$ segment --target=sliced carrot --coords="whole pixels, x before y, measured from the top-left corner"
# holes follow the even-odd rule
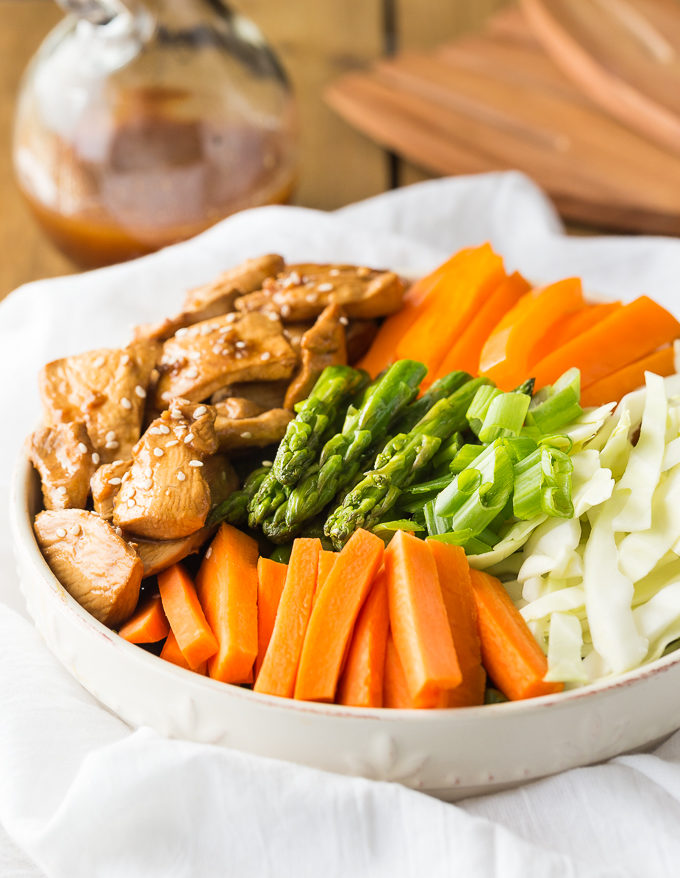
[[[299,538],[294,541],[284,586],[271,638],[254,685],[255,691],[284,697],[293,697],[300,658],[312,607],[312,601],[317,581],[321,542],[317,539]]]
[[[511,390],[529,377],[529,364],[534,362],[533,351],[547,334],[568,315],[579,310],[584,304],[581,281],[577,278],[570,278],[533,291],[522,297],[515,307],[508,312],[488,338],[480,355],[480,372],[490,378],[503,390]]]
[[[548,332],[533,350],[531,356],[530,367],[557,349],[588,330],[623,306],[618,302],[612,302],[587,305],[567,317]]]
[[[351,639],[348,654],[338,686],[337,702],[346,705],[370,707],[378,707],[382,706],[385,657],[389,619],[386,577],[383,568],[377,574],[358,616]]]
[[[154,643],[164,639],[167,635],[170,627],[159,596],[154,594],[140,605],[130,619],[119,629],[119,635],[130,643]]]
[[[486,675],[482,665],[480,640],[476,606],[471,584],[469,565],[463,548],[428,538],[427,543],[434,558],[445,607],[462,676],[461,684],[448,692],[447,706],[454,707],[481,705],[484,701]]]
[[[327,550],[321,550],[319,557],[319,562],[317,586],[315,596],[316,596],[326,580],[334,564],[337,557],[337,553]]]
[[[632,363],[637,361],[680,336],[680,323],[664,308],[646,296],[642,296],[617,310],[590,329],[544,358],[530,370],[536,381],[536,388],[554,383],[568,368],[577,367],[581,372],[581,386],[586,387]]]
[[[424,707],[436,706],[441,690],[454,688],[462,683],[462,674],[457,658],[434,559],[427,543],[403,531],[398,531],[392,539],[385,553],[385,567],[388,588],[390,624],[397,650],[407,678],[410,693],[414,703]]]
[[[180,648],[176,638],[171,629],[167,637],[160,654],[161,658],[178,666],[204,675],[207,668],[207,661],[203,662],[195,668],[190,667]]]
[[[382,540],[367,531],[358,529],[351,537],[338,555],[332,569],[317,596],[304,640],[294,695],[296,699],[333,702],[345,654],[357,617],[375,576],[383,560],[384,544]]]
[[[209,625],[217,641],[218,651],[208,661],[208,673],[212,678],[231,683],[240,683],[248,681],[257,654],[258,640],[257,617],[257,567],[258,548],[255,540],[228,524],[222,524],[205,555],[196,579],[197,593]]]
[[[363,368],[373,377],[393,363],[397,357],[396,352],[397,344],[416,318],[424,311],[428,298],[448,274],[455,271],[460,263],[466,259],[471,250],[466,249],[458,252],[429,274],[415,282],[407,292],[401,309],[383,322],[369,350],[359,363],[357,368]]]
[[[277,612],[287,573],[287,565],[272,560],[264,557],[260,557],[257,564],[258,580],[258,652],[255,664],[255,677],[258,673],[271,638]]]
[[[544,682],[544,677],[548,670],[547,660],[523,618],[500,581],[487,573],[473,569],[470,572],[472,588],[477,608],[483,664],[494,683],[509,700],[520,700],[562,691],[563,683]]]
[[[645,384],[645,372],[649,371],[665,377],[675,373],[675,357],[673,347],[667,346],[597,381],[582,389],[581,394],[581,405],[586,406],[598,406],[609,402],[618,401],[627,393],[640,387]]]
[[[451,348],[438,369],[437,377],[441,377],[454,370],[462,370],[474,375],[478,374],[481,351],[488,337],[502,319],[531,288],[529,283],[516,271],[500,283],[480,306]]]
[[[388,637],[386,647],[383,692],[383,707],[401,709],[421,709],[425,706],[413,699],[410,693],[405,673],[390,630]],[[446,708],[449,694],[448,690],[440,690],[437,696],[433,695],[430,707],[437,708]]]
[[[197,667],[217,652],[218,646],[217,641],[206,619],[198,598],[193,582],[182,565],[177,563],[158,574],[158,584],[162,603],[172,631],[187,662],[191,668]]]
[[[467,259],[455,271],[448,274],[428,298],[426,306],[397,344],[396,354],[401,358],[409,358],[423,362],[428,367],[428,377],[421,383],[423,388],[431,384],[448,351],[492,291],[505,277],[502,259],[494,252],[488,243],[470,252]]]

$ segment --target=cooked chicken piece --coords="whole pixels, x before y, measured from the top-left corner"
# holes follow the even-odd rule
[[[299,356],[301,352],[302,340],[305,333],[314,325],[313,321],[304,321],[306,322],[288,324],[284,325],[284,334],[290,343],[295,353]]]
[[[150,376],[162,348],[155,342],[136,342],[124,349],[100,349],[54,361],[45,366],[40,375],[40,387],[47,425],[83,421],[95,451],[100,455],[102,462],[129,457],[134,444],[139,438]]]
[[[378,330],[377,322],[373,320],[357,320],[350,321],[346,328],[346,336],[347,362],[352,365],[356,363],[366,354],[374,340]]]
[[[235,304],[236,309],[243,312],[269,310],[278,313],[287,324],[311,319],[319,315],[328,304],[340,304],[349,318],[375,318],[396,312],[401,306],[405,289],[403,283],[395,273],[354,266],[301,264],[289,266],[285,272],[265,281],[262,290],[239,298]]]
[[[214,508],[228,498],[233,492],[239,488],[239,479],[227,456],[222,454],[217,454],[205,458],[202,474],[210,489],[211,501],[211,508]]]
[[[217,295],[204,305],[183,311],[173,317],[166,318],[156,323],[152,323],[139,325],[134,328],[134,339],[139,340],[149,340],[164,341],[176,334],[177,331],[195,324],[234,311],[234,301],[243,294],[238,290],[231,288],[224,293]]]
[[[214,404],[217,412],[217,418],[228,418],[234,420],[245,418],[252,418],[263,413],[265,409],[254,401],[241,397],[228,397]]]
[[[148,540],[132,536],[132,546],[143,562],[144,569],[143,578],[155,575],[170,566],[181,561],[188,556],[198,551],[203,544],[210,538],[215,531],[215,527],[204,527],[189,536],[175,540]]]
[[[99,456],[93,449],[84,424],[80,422],[41,427],[28,438],[28,456],[40,475],[44,506],[48,509],[86,508],[90,487],[90,480],[99,460]]]
[[[73,597],[99,621],[111,627],[116,627],[130,616],[137,604],[143,571],[143,563],[136,553],[114,529],[94,512],[72,509],[55,511],[43,511],[37,515],[34,526],[38,542],[51,569],[60,582]]]
[[[90,486],[93,500],[94,510],[105,520],[112,522],[114,501],[120,489],[122,478],[132,465],[132,459],[126,460],[117,460],[99,467],[90,480]]]
[[[271,409],[253,417],[234,418],[222,413],[224,409],[225,403],[217,403],[216,408],[218,413],[215,423],[215,428],[221,452],[252,447],[263,447],[280,441],[284,435],[288,424],[294,416],[293,412],[282,408]]]
[[[248,382],[238,383],[222,388],[211,396],[211,403],[215,405],[220,402],[233,398],[238,398],[251,403],[260,409],[260,413],[273,408],[282,408],[289,381],[284,379],[283,381],[260,382]],[[243,416],[253,416],[244,414]]]
[[[150,539],[171,540],[187,536],[202,528],[211,506],[211,490],[203,475],[204,458],[216,451],[217,443],[214,431],[215,409],[209,406],[192,404],[177,400],[161,417],[155,420],[134,448],[131,468],[123,476],[120,490],[114,500],[113,522],[130,534]]]
[[[229,292],[236,291],[240,294],[247,294],[260,289],[266,279],[275,276],[284,270],[285,262],[281,256],[274,254],[268,254],[259,257],[248,259],[236,266],[224,272],[212,282],[198,288],[189,291],[185,299],[184,310],[188,311],[205,307],[215,300]]]
[[[184,330],[165,342],[159,368],[161,374],[156,391],[156,405],[160,408],[174,397],[183,397],[196,402],[209,398],[214,392],[234,382],[283,379],[291,376],[296,364],[296,355],[282,332],[281,324],[276,316],[255,313],[241,315],[229,314]]]
[[[342,308],[335,303],[326,307],[314,324],[302,337],[301,346],[301,365],[287,391],[283,407],[292,410],[296,403],[307,398],[322,371],[328,366],[338,364],[346,364],[347,360],[345,337],[345,325],[347,321]]]

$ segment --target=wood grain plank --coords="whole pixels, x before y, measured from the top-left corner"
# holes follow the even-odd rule
[[[0,299],[20,284],[40,278],[68,273],[74,270],[72,264],[49,243],[33,220],[14,181],[11,157],[11,131],[16,95],[23,70],[45,35],[61,17],[57,6],[47,0],[0,0],[0,117],[0,201],[2,208],[0,215]]]

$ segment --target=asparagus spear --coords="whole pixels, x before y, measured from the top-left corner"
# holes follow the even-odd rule
[[[436,402],[449,396],[465,384],[471,380],[472,376],[463,371],[453,371],[435,381],[421,397],[406,408],[394,427],[394,433],[408,433],[433,406]]]
[[[332,437],[323,447],[318,464],[311,468],[293,490],[287,500],[276,509],[274,516],[262,517],[262,526],[266,535],[275,541],[284,540],[298,532],[305,522],[317,514],[344,488],[354,479],[371,448],[383,440],[391,422],[416,395],[418,386],[427,371],[422,363],[409,360],[400,360],[390,367],[384,375],[366,390],[363,402],[359,407],[350,406],[341,432]]]
[[[234,525],[243,524],[247,521],[247,510],[248,504],[259,488],[263,481],[270,473],[271,468],[262,466],[249,474],[240,490],[235,491],[225,500],[212,510],[205,524],[211,525],[218,524],[224,521]]]
[[[290,491],[290,486],[295,484],[315,458],[321,444],[335,424],[348,398],[358,391],[367,379],[366,373],[344,365],[338,365],[325,368],[317,381],[310,395],[301,405],[298,414],[289,424],[279,447],[271,470],[261,482],[257,490],[248,500],[249,522],[252,528],[260,525],[284,503]]]
[[[478,378],[469,381],[457,391],[434,405],[408,434],[400,434],[388,442],[383,450],[376,458],[373,469],[365,475],[361,482],[347,494],[342,504],[331,513],[326,522],[325,532],[337,547],[341,547],[358,527],[370,529],[381,521],[397,502],[403,491],[424,469],[438,451],[442,442],[466,427],[466,413],[471,400],[479,387],[488,382],[487,378]]]
[[[296,417],[290,422],[278,449],[273,465],[273,474],[281,485],[294,485],[306,469],[314,460],[323,437],[340,407],[350,399],[367,381],[368,377],[366,373],[343,365],[328,366],[321,374],[309,396],[301,405]]]

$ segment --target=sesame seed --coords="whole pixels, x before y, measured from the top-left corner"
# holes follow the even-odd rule
[[[161,434],[168,435],[170,432],[170,428],[165,424],[160,424],[158,429]]]
[[[246,342],[241,340],[235,343],[235,347],[241,349],[246,347]]]
[[[212,350],[214,354],[220,356],[223,352],[223,351],[222,347],[218,344],[217,344],[213,346]]]
[[[206,559],[209,559],[211,557],[213,550],[211,545],[207,550],[205,556]]]
[[[179,329],[178,329],[176,333],[175,332],[176,337],[180,338],[184,336],[189,332],[188,328],[184,327]]]
[[[135,506],[136,505],[136,501],[132,498],[131,498],[127,500],[127,504],[128,508],[131,508]]]
[[[189,378],[190,379],[194,379],[198,377],[198,370],[194,367],[191,368],[186,370],[185,371],[185,377]]]
[[[262,361],[266,361],[270,359],[271,357],[271,353],[267,351],[266,351],[261,354],[260,358]]]
[[[146,397],[146,390],[141,385],[137,385],[135,388],[135,394],[141,399],[147,398]]]
[[[106,433],[105,437],[105,441],[108,442],[115,441],[117,437],[115,432],[112,430]]]
[[[264,467],[268,468],[272,466],[273,466],[273,462],[270,460],[263,460],[261,465]]]
[[[145,490],[149,490],[153,487],[153,483],[152,479],[146,479],[145,481],[141,482],[141,487]]]
[[[123,532],[121,527],[118,526],[114,528],[115,532],[119,537],[122,536]]]
[[[281,308],[281,314],[283,317],[287,317],[291,314],[291,309],[289,305],[283,305]]]
[[[310,293],[305,296],[305,300],[310,303],[313,303],[317,301],[317,297],[314,293]],[[319,286],[319,290],[321,291],[321,289]]]
[[[275,312],[269,312],[266,316],[272,321],[278,321],[279,319],[278,314]]]
[[[154,427],[149,428],[148,432],[153,435],[161,435],[162,432],[159,427],[156,426]]]
[[[163,456],[164,452],[162,448],[156,447],[153,452],[156,457],[160,457]]]
[[[104,364],[106,359],[102,356],[98,356],[93,362],[93,366],[96,368],[101,368]]]
[[[58,528],[56,531],[56,536],[60,538],[65,538],[66,536],[66,530],[63,528]]]
[[[184,438],[184,443],[187,444],[191,443],[194,439],[194,437],[193,433],[189,432]]]
[[[122,397],[120,401],[121,406],[125,409],[127,410],[131,410],[132,408],[132,404],[130,400],[126,397]]]
[[[120,459],[115,459],[111,464],[112,467],[118,466],[123,464],[125,462],[124,461]]]
[[[296,272],[294,272],[290,274],[288,279],[291,285],[298,285],[301,283],[301,279],[299,274]]]
[[[241,438],[245,439],[247,440],[252,438],[252,433],[248,431],[245,431],[240,434]]]
[[[129,354],[128,353],[124,353],[121,359],[122,366],[123,365],[128,365],[130,362],[131,358]]]
[[[110,485],[120,485],[122,481],[123,480],[119,477],[109,478],[108,483]]]
[[[233,312],[226,315],[226,321],[230,323],[234,322],[238,317],[238,315],[234,312]]]
[[[347,326],[349,323],[349,319],[345,316],[344,315],[339,317],[339,321],[341,325]]]
[[[335,268],[329,271],[329,275],[332,276],[338,276],[340,273],[339,269]]]
[[[209,334],[212,330],[213,329],[212,325],[207,324],[201,327],[200,331],[201,335],[205,335]]]
[[[119,448],[119,444],[117,441],[113,440],[114,441],[108,441],[105,445],[105,449],[108,450],[115,450]]]
[[[171,398],[171,394],[168,390],[160,394],[160,396],[162,400],[168,402]]]
[[[193,419],[197,419],[207,413],[207,406],[201,405],[196,408],[193,414]]]
[[[78,450],[83,454],[87,453],[88,449],[87,445],[83,442],[79,442],[78,445]]]
[[[204,465],[202,461],[195,459],[193,459],[189,461],[189,465],[193,467],[203,467],[203,464]]]
[[[70,532],[73,536],[78,536],[82,533],[82,529],[80,525],[76,523],[71,527]]]
[[[92,463],[96,466],[97,465],[99,465],[100,461],[100,455],[96,452],[94,452],[91,456]]]
[[[175,439],[174,439],[167,442],[165,447],[168,448],[175,446],[179,444],[179,440]]]
[[[185,480],[186,476],[184,472],[180,470],[177,473],[177,480],[181,482]]]
[[[329,292],[333,290],[334,288],[332,284],[328,283],[321,283],[323,284],[319,284],[317,288],[318,292]]]

